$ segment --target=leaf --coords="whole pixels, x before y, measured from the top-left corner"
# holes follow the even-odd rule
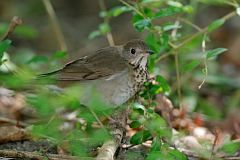
[[[67,57],[67,53],[64,51],[59,51],[55,52],[52,56],[53,59],[62,59]]]
[[[146,128],[154,135],[157,135],[159,137],[163,137],[171,139],[169,138],[172,136],[171,131],[167,126],[167,124],[165,120],[157,114],[155,113],[153,113],[151,118],[149,119],[144,123]]]
[[[137,145],[142,143],[149,139],[151,135],[149,131],[146,130],[142,130],[138,132],[131,137],[130,142],[132,144]]]
[[[161,143],[161,141],[159,137],[155,137],[152,142],[151,147],[151,152],[156,151],[160,151]]]
[[[107,23],[103,23],[99,25],[99,29],[100,31],[103,35],[109,32],[110,31],[110,27]]]
[[[166,159],[166,156],[164,155],[165,154],[159,151],[153,151],[151,152],[150,152],[146,158],[146,160],[162,160]]]
[[[220,150],[231,155],[234,155],[240,148],[240,142],[232,142],[224,144],[222,148]]]
[[[123,13],[130,11],[131,9],[125,6],[118,6],[113,8],[109,11],[109,15],[115,17],[116,17],[122,14]]]
[[[103,18],[107,17],[108,16],[108,12],[106,11],[101,11],[99,14],[100,17]]]
[[[147,156],[146,160],[188,160],[187,156],[181,152],[175,149],[170,149],[164,148],[163,151],[155,151],[149,152],[151,153]]]
[[[169,7],[162,9],[155,14],[154,18],[160,18],[174,15],[175,14],[183,12],[183,9],[178,7],[171,6]]]
[[[183,72],[189,72],[193,70],[195,68],[200,64],[200,61],[198,60],[193,60],[193,61],[189,63],[184,65],[183,68]]]
[[[163,26],[163,31],[167,31],[175,29],[179,29],[182,27],[178,24],[168,24]]]
[[[88,40],[89,38],[90,40],[95,38],[101,35],[101,32],[98,30],[94,30],[96,31],[92,31],[88,36]]]
[[[1,60],[5,51],[10,47],[11,41],[12,40],[7,40],[9,39],[5,40],[1,42],[0,43],[0,60]]]
[[[147,8],[144,8],[143,11],[145,16],[149,18],[150,18],[154,17],[154,13],[151,9]]]
[[[171,91],[170,87],[165,79],[165,78],[160,75],[157,75],[156,80],[158,83],[159,81],[161,88],[162,86],[163,91],[167,93],[167,94]]]
[[[139,113],[143,114],[145,111],[146,110],[144,106],[138,103],[134,103],[133,105],[133,109],[138,111]]]
[[[175,1],[167,1],[167,4],[174,7],[183,7],[182,3]]]
[[[214,21],[210,24],[209,24],[208,28],[208,32],[211,32],[215,30],[221,26],[225,23],[225,20],[223,19],[218,19]]]
[[[170,150],[168,154],[169,156],[168,160],[169,159],[171,159],[176,160],[174,159],[179,160],[188,160],[187,156],[178,150],[176,149],[172,149],[174,150]]]
[[[141,125],[142,124],[138,121],[135,121],[131,122],[130,126],[129,124],[130,128],[136,129],[134,128],[139,128]]]
[[[208,59],[215,57],[224,52],[228,50],[225,48],[215,48],[217,49],[210,50],[205,52],[207,60]]]
[[[142,32],[144,29],[152,27],[151,26],[151,20],[147,18],[148,19],[143,19],[138,21],[133,24],[137,31]]]
[[[146,37],[146,42],[150,48],[151,49],[156,53],[158,53],[160,50],[160,46],[161,48],[160,44],[159,44],[157,39],[155,35],[151,33],[147,35],[149,36]]]

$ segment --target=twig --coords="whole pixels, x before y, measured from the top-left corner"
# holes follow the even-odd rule
[[[113,160],[114,158],[115,153],[117,149],[121,143],[123,137],[125,133],[125,127],[127,123],[128,109],[125,109],[125,110],[121,112],[116,115],[112,116],[112,119],[114,120],[110,120],[109,125],[110,130],[111,128],[111,133],[114,138],[113,140],[110,140],[104,143],[102,147],[100,149],[98,155],[96,159],[99,160]]]
[[[182,107],[181,103],[182,101],[181,92],[181,82],[180,78],[179,63],[179,58],[178,54],[179,54],[178,50],[174,50],[173,53],[174,51],[175,60],[175,64],[177,79],[177,87],[178,95],[179,103],[179,107],[182,111]],[[176,39],[176,35],[177,35],[178,28],[175,28],[173,31],[172,29],[171,36],[173,40]],[[175,25],[179,25],[179,21],[177,20],[176,19]],[[174,48],[176,48],[175,46]]]
[[[184,23],[189,25],[196,29],[198,31],[202,31],[202,28],[199,27],[195,24],[186,19],[180,17],[176,18],[180,21],[184,22]]]
[[[212,160],[213,159],[214,151],[216,145],[218,140],[219,140],[219,132],[216,128],[214,131],[215,139],[214,137],[214,141],[211,149],[211,154],[209,160]]]
[[[198,89],[201,89],[202,86],[205,82],[207,78],[208,74],[208,72],[207,59],[205,55],[206,49],[206,40],[207,34],[205,33],[203,37],[202,44],[202,51],[204,59],[204,68],[205,66],[204,71],[204,78],[201,83],[198,87]]]
[[[145,18],[147,18],[145,15],[133,6],[129,4],[123,0],[119,0],[121,3],[127,6],[133,10],[138,14]]]
[[[114,155],[118,147],[118,145],[114,140],[110,140],[110,141],[105,142],[102,146],[99,151],[99,153],[96,159],[97,160],[114,160]]]
[[[3,36],[1,39],[1,41],[8,39],[8,38],[13,32],[17,26],[22,24],[22,21],[19,17],[15,16],[14,16],[11,21],[7,31]]]
[[[26,158],[38,160],[45,160],[47,155],[49,160],[76,160],[80,158],[81,157],[70,156],[64,155],[50,154],[46,154],[46,156],[43,156],[42,154],[34,152],[21,151],[7,150],[0,150],[0,157],[4,157],[9,158],[9,157],[14,158]],[[86,159],[94,159],[92,158],[86,157]],[[85,160],[85,157],[84,158]]]
[[[51,24],[52,24],[52,27],[56,35],[59,45],[61,50],[66,51],[67,51],[67,46],[65,41],[64,36],[61,30],[56,14],[50,1],[51,0],[42,0],[49,16]]]
[[[93,111],[91,107],[87,107],[91,113],[97,121],[103,130],[104,129],[105,129],[104,125],[103,124],[99,118],[98,118],[97,114]]]
[[[25,123],[10,119],[4,117],[0,117],[0,122],[2,122],[10,124],[17,126],[23,127],[27,127],[28,125]]]
[[[179,107],[182,111],[182,107],[181,103],[182,99],[181,92],[181,83],[180,78],[179,63],[178,52],[176,49],[174,53],[175,63],[176,73],[177,77],[176,75],[177,79],[177,90],[179,102]]]
[[[107,40],[110,46],[114,46],[114,42],[113,37],[111,31],[109,31],[106,35]],[[99,0],[99,4],[101,11],[106,12],[107,11],[104,0]],[[109,26],[109,20],[108,16],[105,16],[104,19],[104,23],[108,24]]]

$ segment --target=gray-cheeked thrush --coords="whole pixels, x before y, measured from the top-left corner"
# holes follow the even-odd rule
[[[113,46],[108,47],[97,50],[95,54],[88,56],[83,57],[69,63],[64,66],[63,68],[53,72],[45,74],[42,74],[45,76],[54,75],[60,83],[79,83],[84,86],[83,89],[83,97],[80,98],[81,103],[86,104],[91,98],[91,94],[93,90],[99,92],[104,102],[113,105],[120,105],[126,102],[138,92],[141,88],[148,78],[147,63],[148,56],[152,53],[149,49],[145,42],[141,40],[131,40],[123,45]]]

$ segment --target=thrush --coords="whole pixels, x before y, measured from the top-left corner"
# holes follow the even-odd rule
[[[45,76],[49,76],[54,75],[59,82],[63,83],[71,83],[69,84],[77,83],[83,86],[83,93],[80,99],[81,103],[86,103],[91,100],[91,96],[94,91],[100,93],[102,100],[107,103],[113,105],[117,106],[121,105],[127,101],[137,93],[141,88],[148,78],[148,73],[147,66],[148,56],[153,53],[148,47],[144,41],[140,40],[131,40],[123,45],[113,46],[108,47],[97,50],[95,53],[89,56],[82,57],[67,64],[61,69],[42,75]]]

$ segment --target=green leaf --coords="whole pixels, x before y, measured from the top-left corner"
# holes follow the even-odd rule
[[[182,153],[179,151],[175,149],[169,150],[171,149],[165,149],[162,151],[153,151],[147,156],[146,160],[188,160],[187,156]]]
[[[160,151],[161,143],[161,141],[159,137],[155,137],[152,142],[151,148],[151,152],[156,151]]]
[[[169,159],[176,160],[188,160],[187,156],[178,150],[176,149],[172,149],[174,150],[170,150],[168,154],[169,155]]]
[[[217,49],[210,50],[205,52],[206,56],[207,59],[215,57],[224,52],[228,50],[225,48],[215,48]]]
[[[138,103],[134,103],[133,105],[133,109],[138,111],[139,113],[143,114],[145,111],[146,110],[144,106]]]
[[[181,8],[179,7],[183,7],[183,4],[179,2],[175,1],[167,1],[167,4],[170,6],[177,7]]]
[[[158,53],[160,51],[160,47],[161,47],[159,43],[158,44],[158,40],[156,36],[152,33],[150,33],[146,38],[146,42],[150,48],[151,49],[156,53]]]
[[[159,81],[161,88],[162,86],[163,91],[167,93],[167,94],[171,91],[170,87],[165,79],[165,78],[160,75],[157,75],[156,80],[158,83]]]
[[[53,59],[62,59],[67,57],[67,55],[66,51],[59,51],[55,52],[52,56]]]
[[[106,11],[101,11],[99,14],[100,17],[103,18],[107,17],[108,16],[108,12]]]
[[[210,24],[209,24],[208,28],[208,32],[211,32],[215,30],[221,26],[225,23],[225,20],[223,19],[218,19],[214,21]]]
[[[222,148],[220,150],[231,155],[234,155],[240,148],[240,142],[232,142],[224,144]]]
[[[5,40],[1,42],[0,43],[0,60],[1,60],[5,51],[10,47],[11,41],[12,40],[7,40],[9,39]]]
[[[132,129],[136,128],[139,128],[141,125],[142,124],[138,121],[135,121],[131,122],[130,126],[129,124],[130,128],[134,128]]]
[[[169,7],[162,9],[155,14],[154,18],[160,18],[174,15],[175,14],[183,12],[183,9],[178,7],[171,6]]]
[[[151,10],[153,9],[145,8],[143,10],[145,16],[149,18],[155,17],[154,16],[154,12]]]
[[[167,24],[163,26],[163,31],[167,31],[181,28],[182,27],[178,24]]]
[[[94,30],[96,31],[91,32],[88,37],[90,40],[91,40],[101,35],[101,32],[98,30]]]
[[[115,17],[116,17],[122,14],[123,13],[130,11],[131,9],[126,6],[118,6],[113,8],[109,11],[109,15]]]
[[[155,113],[153,113],[151,118],[149,119],[144,123],[146,128],[149,129],[149,130],[153,135],[157,135],[159,137],[163,137],[171,139],[170,138],[172,134],[171,131],[167,126],[167,124],[165,120],[157,114]]]
[[[143,19],[138,21],[133,24],[136,29],[138,32],[142,32],[144,29],[152,27],[151,26],[151,20],[147,18],[148,19]]]
[[[189,63],[184,65],[183,68],[183,72],[190,72],[191,71],[198,66],[201,62],[198,60],[193,60],[193,61]]]
[[[130,142],[132,144],[137,145],[142,143],[149,139],[151,135],[149,131],[146,130],[142,130],[138,132],[131,137]]]
[[[103,23],[99,25],[99,29],[100,31],[103,35],[108,33],[110,31],[110,27],[107,23]]]

